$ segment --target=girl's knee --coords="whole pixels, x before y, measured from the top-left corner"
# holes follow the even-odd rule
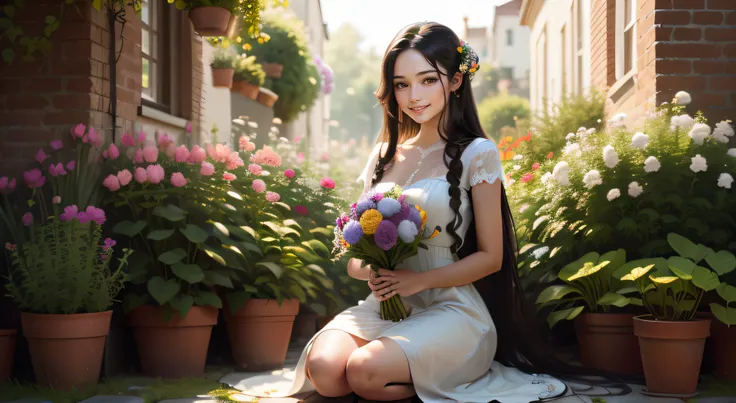
[[[381,388],[386,385],[378,385],[376,381],[380,381],[378,374],[380,370],[377,358],[370,350],[363,348],[357,350],[349,357],[346,369],[346,378],[349,385],[355,393],[364,398],[370,398],[371,392]]]
[[[325,397],[340,397],[348,394],[352,392],[345,376],[345,361],[332,359],[321,355],[309,356],[306,366],[307,373],[313,385],[318,393]]]

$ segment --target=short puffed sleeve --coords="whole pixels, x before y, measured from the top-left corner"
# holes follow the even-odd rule
[[[467,177],[468,189],[480,183],[486,182],[491,184],[498,180],[504,181],[504,174],[500,159],[498,148],[492,140],[486,139],[480,139],[473,142],[467,151],[468,152]]]

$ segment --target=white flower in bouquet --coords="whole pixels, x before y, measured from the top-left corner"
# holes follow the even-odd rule
[[[566,140],[570,140],[574,138],[575,136],[575,134],[573,133],[568,133],[565,138]]]
[[[605,164],[608,168],[614,168],[618,163],[620,161],[618,156],[612,145],[609,144],[603,148],[603,157]]]
[[[582,151],[579,144],[577,143],[568,143],[563,149],[562,153],[567,156],[571,156],[577,158],[581,157],[582,155]]]
[[[689,133],[689,137],[693,140],[694,143],[698,145],[702,145],[707,137],[710,136],[711,128],[707,124],[701,123],[696,123],[692,128]]]
[[[728,155],[734,157],[736,157],[736,148],[730,148],[727,152]]]
[[[634,181],[629,184],[628,189],[628,195],[635,198],[642,194],[643,190],[643,187],[638,184],[638,182]]]
[[[647,146],[650,139],[649,136],[641,132],[636,132],[632,138],[632,147],[640,149],[644,149]]]
[[[586,188],[590,189],[597,185],[603,184],[602,183],[602,179],[599,171],[597,170],[591,170],[584,175],[583,181],[586,187]]]
[[[691,103],[692,99],[689,93],[684,91],[680,91],[675,94],[673,101],[673,103],[680,105],[687,105]]]
[[[734,130],[729,121],[721,121],[715,125],[712,135],[716,140],[722,143],[729,143],[730,137],[734,136]]]
[[[726,188],[727,189],[731,189],[731,186],[734,180],[732,176],[730,174],[726,173],[721,173],[718,179],[717,185],[720,187]]]
[[[699,154],[695,155],[697,156],[691,158],[692,163],[691,163],[690,168],[694,173],[705,171],[707,170],[707,163],[706,159]]]
[[[570,184],[569,177],[569,172],[570,168],[569,164],[565,161],[560,161],[554,166],[552,174],[553,178],[562,186],[566,186]]]
[[[543,246],[541,247],[536,249],[531,253],[534,255],[535,259],[539,259],[545,255],[549,251],[549,247],[547,246]]]
[[[693,127],[695,122],[693,118],[686,114],[683,115],[673,116],[670,123],[671,130],[675,130],[679,128],[679,129],[688,130]]]
[[[650,156],[645,160],[644,164],[644,168],[645,172],[649,173],[656,172],[661,168],[661,164],[656,157],[652,156]]]
[[[607,197],[608,201],[612,201],[617,198],[620,197],[621,193],[619,189],[615,188],[613,188],[607,193]]]

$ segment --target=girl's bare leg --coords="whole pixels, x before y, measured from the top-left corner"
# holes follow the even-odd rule
[[[347,364],[347,381],[354,392],[364,399],[378,401],[391,401],[407,399],[416,394],[412,382],[409,364],[403,351],[396,341],[389,338],[380,338],[356,350],[350,357]]]
[[[346,369],[348,360],[355,351],[369,342],[340,330],[327,330],[318,336],[315,340],[308,355],[306,367],[308,376],[318,393],[325,397],[338,397],[347,395],[353,392],[346,378]]]

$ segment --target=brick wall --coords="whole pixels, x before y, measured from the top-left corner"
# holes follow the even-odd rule
[[[647,107],[671,100],[676,92],[681,90],[688,91],[693,97],[691,112],[702,110],[711,121],[736,117],[736,0],[638,0],[636,80],[615,80],[615,0],[593,0],[591,12],[591,51],[592,85],[607,89],[609,95],[605,111],[609,117],[622,111],[628,115],[627,123],[638,126],[643,120]]]

